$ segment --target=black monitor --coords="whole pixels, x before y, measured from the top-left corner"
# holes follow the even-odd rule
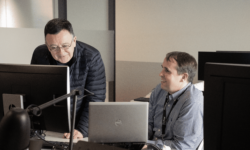
[[[244,64],[250,64],[250,52],[245,52],[239,51],[241,52],[231,51],[233,52],[228,51],[220,52],[222,51],[219,51],[215,52],[198,52],[198,80],[204,80],[204,67],[206,62],[224,63]]]
[[[69,75],[69,68],[65,66],[39,65],[29,65],[7,64],[0,64],[0,121],[4,115],[3,104],[3,94],[17,94],[24,95],[25,102],[24,103],[24,110],[28,106],[32,104],[36,105],[40,105],[70,92]],[[70,132],[70,97],[68,99],[59,103],[44,109],[40,117],[31,117],[35,129],[40,130],[45,130],[59,132]]]
[[[250,109],[250,65],[232,64],[212,63],[208,63],[205,65],[204,98],[204,150],[220,150],[243,149],[249,149],[249,141],[250,129],[249,131],[250,123],[249,119]]]
[[[226,50],[217,50],[216,52],[229,53],[250,53],[250,51],[238,51],[234,50],[230,51]]]

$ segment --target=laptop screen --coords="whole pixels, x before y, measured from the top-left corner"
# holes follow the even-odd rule
[[[89,130],[88,139],[90,142],[105,143],[128,142],[140,142],[145,143],[148,139],[148,103],[146,102],[89,102]]]

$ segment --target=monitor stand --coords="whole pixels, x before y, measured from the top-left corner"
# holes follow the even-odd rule
[[[6,115],[8,111],[12,108],[17,107],[24,109],[24,105],[23,103],[25,102],[24,95],[14,94],[3,94],[3,101],[4,115]]]

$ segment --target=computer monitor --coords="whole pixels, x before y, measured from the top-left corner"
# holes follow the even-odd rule
[[[7,64],[0,64],[0,121],[4,115],[3,110],[3,94],[17,94],[24,95],[25,102],[24,103],[24,108],[32,104],[36,105],[38,106],[70,92],[69,75],[69,68],[65,66],[39,65],[29,65]],[[42,114],[39,118],[34,116],[30,119],[33,121],[34,128],[38,130],[45,130],[59,132],[70,132],[70,97],[66,100],[49,107],[42,110]]]
[[[224,63],[244,64],[250,64],[250,52],[241,52],[243,51],[237,52],[235,51],[231,52],[227,51],[223,52],[218,51],[220,52],[198,52],[198,80],[204,80],[204,67],[206,62]]]
[[[249,118],[250,110],[249,105],[250,107],[250,65],[238,64],[207,63],[205,66],[204,97],[204,150],[218,150],[241,149],[248,149],[249,147],[250,123]]]
[[[226,50],[217,50],[216,52],[229,53],[250,53],[250,51],[238,51],[234,50],[230,51]]]

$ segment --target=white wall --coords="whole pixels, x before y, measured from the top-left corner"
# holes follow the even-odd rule
[[[53,18],[55,14],[54,11],[55,1],[57,0],[0,0],[0,27],[21,28],[42,28],[47,22],[49,20]]]
[[[244,0],[211,0],[207,1],[201,0],[187,0],[183,1],[179,0],[125,0],[116,0],[116,60],[126,61],[161,62],[167,52],[174,51],[185,51],[193,55],[197,58],[198,54],[198,51],[233,50],[250,50],[250,16],[250,1]]]
[[[67,0],[67,19],[73,24],[75,29],[94,30],[108,30],[108,23],[109,19],[108,12],[109,7],[108,6],[108,0]]]
[[[44,40],[44,36],[43,29],[41,28],[0,28],[0,39],[1,43],[0,56],[0,63],[4,63],[23,64],[30,64],[31,58],[34,50],[37,46],[42,44],[45,43]]]

